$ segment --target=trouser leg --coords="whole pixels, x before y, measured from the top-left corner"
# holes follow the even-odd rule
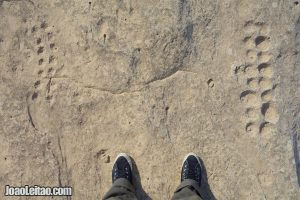
[[[193,180],[189,179],[185,180],[178,186],[178,187],[175,192],[173,198],[172,196],[172,200],[202,200],[202,199],[200,195],[200,188],[197,182]]]
[[[134,189],[133,185],[127,180],[123,178],[121,178],[116,180],[110,189],[105,195],[103,199],[104,200],[137,200]]]

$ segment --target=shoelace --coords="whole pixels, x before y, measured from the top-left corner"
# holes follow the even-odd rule
[[[191,179],[196,178],[197,182],[200,178],[200,176],[197,172],[196,174],[197,170],[198,167],[191,164],[190,165],[189,167],[188,163],[185,163],[184,166],[184,179]]]
[[[124,178],[129,179],[129,169],[126,165],[124,168],[124,169],[118,167],[114,169],[114,175],[115,179],[120,178]]]

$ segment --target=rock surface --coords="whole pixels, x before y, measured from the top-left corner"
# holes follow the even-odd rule
[[[170,199],[179,182],[182,159],[186,153],[193,151],[201,157],[206,168],[203,187],[203,196],[207,199],[300,199],[299,182],[296,171],[300,177],[299,149],[300,123],[300,24],[299,20],[300,8],[298,1],[260,0],[249,1],[243,0],[210,1],[196,0],[124,0],[104,1],[60,0],[0,0],[0,138],[0,186],[11,185],[73,186],[74,197],[35,197],[35,199],[100,199],[111,185],[111,170],[114,158],[120,152],[125,152],[133,157],[138,168],[143,189],[138,188],[138,198],[143,199]],[[1,199],[26,199],[21,197],[1,197]]]

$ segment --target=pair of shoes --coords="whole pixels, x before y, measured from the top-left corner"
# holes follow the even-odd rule
[[[192,153],[188,153],[184,159],[181,174],[181,182],[187,179],[191,179],[196,181],[199,185],[200,186],[201,185],[201,181],[202,175],[201,176],[202,171],[201,164],[199,158],[196,154]],[[127,155],[123,153],[120,153],[117,157],[114,164],[112,172],[112,182],[114,183],[117,179],[121,178],[125,178],[126,179],[131,183],[132,183],[132,177],[133,173],[132,162],[131,158]]]

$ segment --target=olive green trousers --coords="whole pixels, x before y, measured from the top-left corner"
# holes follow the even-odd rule
[[[105,195],[103,199],[104,200],[137,200],[135,193],[135,190],[133,186],[128,180],[121,178],[115,181],[111,188]],[[189,179],[187,179],[182,182],[178,187],[175,192],[172,198],[172,200],[202,200],[202,199],[200,195],[200,188],[197,182],[193,180]]]

